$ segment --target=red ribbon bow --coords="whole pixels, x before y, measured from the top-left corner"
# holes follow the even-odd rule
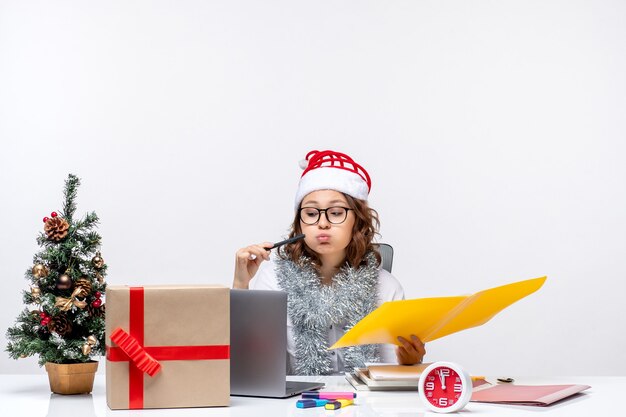
[[[111,334],[110,339],[117,344],[120,349],[127,355],[137,368],[152,377],[161,370],[161,364],[155,359],[139,344],[137,340],[120,328],[116,328]]]

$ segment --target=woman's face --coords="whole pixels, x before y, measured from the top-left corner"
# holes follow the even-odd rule
[[[320,213],[319,220],[314,224],[307,224],[302,221],[302,217],[308,214],[301,212],[301,216],[300,225],[302,232],[306,235],[305,240],[306,245],[320,256],[327,255],[340,255],[345,256],[345,250],[352,238],[352,232],[355,221],[355,213],[351,210],[347,210],[347,216],[343,222],[339,224],[334,224],[329,221],[326,215],[336,222],[341,218],[341,209],[329,212],[324,211]],[[302,208],[315,208],[323,210],[333,207],[342,207],[349,208],[348,202],[343,194],[337,191],[331,190],[319,190],[311,193],[305,196],[300,206]],[[308,217],[314,216],[315,211],[309,211]],[[314,217],[307,222],[314,221]]]

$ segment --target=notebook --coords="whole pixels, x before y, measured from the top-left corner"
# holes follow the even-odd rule
[[[400,365],[371,365],[367,368],[356,368],[352,373],[348,372],[345,373],[346,380],[358,391],[418,391],[419,377],[421,373],[430,363],[410,366]],[[482,389],[492,385],[484,379],[472,380],[473,389]]]
[[[414,381],[417,383],[421,374],[431,363],[424,363],[420,364],[408,366],[406,365],[370,365],[368,368],[370,378],[376,381]]]
[[[358,391],[417,391],[417,381],[406,380],[392,381],[394,380],[380,381],[372,380],[369,376],[368,368],[355,368],[354,372],[346,372],[345,375],[347,381]]]
[[[471,398],[472,402],[481,402],[501,404],[539,406],[546,406],[579,393],[592,387],[585,385],[522,385],[503,384],[492,386],[478,391],[474,391]]]

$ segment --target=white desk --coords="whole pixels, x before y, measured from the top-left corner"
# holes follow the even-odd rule
[[[277,417],[288,416],[303,417],[314,416],[337,417],[367,417],[371,416],[404,417],[442,416],[426,411],[415,392],[358,392],[356,405],[333,411],[327,411],[322,408],[297,409],[295,403],[299,396],[281,400],[256,398],[231,397],[231,406],[222,408],[173,409],[151,410],[110,410],[106,405],[104,375],[97,375],[92,395],[64,396],[50,393],[46,374],[35,375],[0,375],[0,416],[5,417],[91,417],[162,416],[247,417],[266,416]],[[533,407],[511,406],[471,403],[463,410],[455,414],[467,417],[488,416],[498,417],[532,415],[579,417],[595,417],[624,416],[625,410],[610,406],[624,397],[626,390],[626,377],[565,377],[561,378],[516,378],[517,384],[556,384],[575,383],[591,385],[591,389],[568,400],[548,407]],[[326,390],[353,390],[343,377],[308,377],[293,379],[327,382]]]

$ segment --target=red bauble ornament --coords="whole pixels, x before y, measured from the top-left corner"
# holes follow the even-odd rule
[[[95,298],[100,299],[102,295],[103,294],[99,291],[97,291],[96,293],[95,291],[95,295],[94,293]]]
[[[44,224],[45,223],[50,219],[48,217],[44,217],[43,220]]]
[[[94,300],[91,304],[94,308],[98,308],[102,305],[102,301],[101,299],[98,299]]]
[[[53,218],[58,216],[59,215],[55,212],[52,212],[51,214],[51,218],[52,216]]]

